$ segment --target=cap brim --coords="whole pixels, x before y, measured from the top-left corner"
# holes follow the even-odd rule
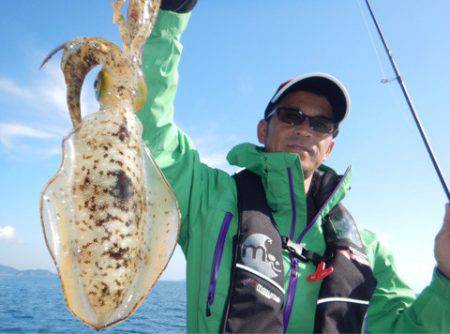
[[[322,73],[311,73],[291,80],[280,89],[274,96],[269,103],[266,112],[274,106],[282,97],[291,92],[296,91],[306,91],[321,95],[327,98],[332,107],[336,122],[341,122],[347,115],[349,111],[350,101],[348,93],[344,85],[334,77],[328,74]]]

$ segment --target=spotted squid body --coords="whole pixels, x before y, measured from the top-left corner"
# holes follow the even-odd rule
[[[114,21],[119,25],[124,46],[123,50],[110,42],[97,38],[77,38],[56,49],[48,58],[63,48],[61,66],[67,86],[67,102],[74,129],[63,141],[63,159],[59,171],[47,184],[41,196],[41,220],[47,245],[57,268],[68,307],[84,323],[96,329],[101,329],[115,324],[128,318],[142,302],[166,266],[175,248],[180,224],[180,214],[174,194],[163,175],[153,160],[141,138],[142,126],[134,113],[142,107],[146,97],[146,88],[141,69],[141,49],[153,26],[159,7],[159,0],[139,0],[129,1],[126,20],[121,11],[124,1],[114,2]],[[100,103],[100,110],[82,119],[80,111],[80,91],[87,73],[96,65],[103,66],[96,82],[97,95]]]

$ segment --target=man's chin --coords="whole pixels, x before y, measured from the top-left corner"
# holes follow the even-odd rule
[[[302,159],[309,158],[311,154],[311,152],[305,149],[295,147],[291,146],[288,146],[286,149],[286,151],[292,153],[296,153]]]
[[[309,153],[306,151],[289,148],[282,151],[290,153],[295,154],[296,154],[303,163],[303,161],[307,161],[308,158],[309,160]]]
[[[305,159],[302,159],[301,156],[299,156],[300,158],[302,170],[305,178],[312,174],[315,171],[309,162],[310,161],[305,161]]]
[[[302,168],[304,168],[310,165],[310,160],[311,158],[309,152],[301,150],[294,152],[291,153],[296,153],[299,158],[301,162],[302,166]]]

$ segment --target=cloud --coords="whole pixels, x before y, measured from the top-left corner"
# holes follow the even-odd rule
[[[63,74],[59,67],[59,57],[55,57],[41,70],[30,70],[27,74],[28,82],[23,82],[0,75],[0,99],[9,102],[9,110],[2,111],[8,120],[3,117],[0,127],[0,148],[3,146],[7,153],[13,153],[15,158],[32,155],[46,159],[60,152],[60,141],[71,129],[70,118],[66,103],[66,87]],[[83,115],[94,112],[98,110],[98,103],[95,98],[93,83],[97,70],[95,70],[86,78],[81,95],[81,110]],[[23,123],[23,119],[28,120]]]
[[[212,167],[217,168],[223,169],[227,167],[228,167],[228,163],[226,160],[226,156],[227,152],[221,151],[217,152],[212,152],[208,154],[202,154],[200,151],[200,157],[203,163],[204,163]]]
[[[50,63],[48,67],[41,72],[30,73],[29,77],[31,76],[30,84],[26,84],[20,83],[5,77],[0,77],[0,94],[9,101],[18,102],[22,105],[25,103],[30,106],[32,110],[47,111],[55,111],[60,115],[62,115],[65,109],[65,86],[62,74],[58,74],[56,66],[54,63]]]
[[[202,154],[202,152],[199,152],[200,157],[202,162],[208,166],[222,170],[228,173],[229,174],[233,174],[239,170],[239,168],[235,166],[230,165],[226,159],[227,152],[225,151],[220,151],[216,152],[211,152],[206,154]]]
[[[231,166],[226,159],[226,157],[231,148],[242,140],[236,134],[228,132],[226,136],[223,136],[219,124],[213,123],[207,123],[201,126],[192,126],[185,131],[192,140],[194,147],[198,150],[201,161],[211,167],[220,169],[230,174],[234,173],[240,168],[233,166]]]
[[[11,149],[13,145],[12,144],[12,139],[20,137],[40,139],[51,138],[55,136],[54,134],[44,131],[36,129],[30,126],[17,123],[0,123],[0,143],[4,145],[7,149]]]
[[[33,95],[29,90],[24,88],[20,86],[15,82],[6,78],[1,78],[0,76],[0,92],[11,96],[17,98],[24,99],[28,99],[26,100],[32,99]]]
[[[52,60],[45,65],[40,71],[31,71],[27,76],[31,79],[27,84],[18,82],[0,75],[0,94],[6,99],[13,102],[17,102],[22,105],[25,103],[29,105],[30,114],[38,111],[45,114],[53,114],[55,113],[66,120],[70,119],[66,103],[66,87],[63,74],[56,60]],[[93,74],[88,77],[83,86],[89,89],[83,89],[81,96],[81,109],[84,114],[91,113],[97,109],[98,103],[96,102],[93,87],[93,82],[96,71],[93,71]]]
[[[0,240],[4,240],[11,241],[15,239],[15,229],[11,226],[3,226],[5,227],[0,227]]]

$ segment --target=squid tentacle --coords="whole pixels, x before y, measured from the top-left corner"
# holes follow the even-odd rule
[[[102,69],[97,79],[97,92],[100,103],[104,108],[113,106],[121,101],[128,102],[133,106],[135,111],[139,110],[145,102],[147,89],[140,69],[142,49],[154,26],[160,6],[161,0],[129,0],[126,21],[121,11],[126,0],[117,0],[113,3],[114,13],[113,21],[118,25],[123,43],[124,51],[111,42],[98,38],[77,38],[61,45],[51,51],[41,64],[41,68],[58,52],[63,49],[61,68],[64,74],[67,90],[67,103],[70,115],[74,128],[78,127],[81,123],[80,96],[82,86],[87,74],[97,65],[102,65]]]
[[[131,103],[136,92],[135,78],[136,74],[128,60],[122,53],[121,49],[111,42],[98,38],[77,38],[53,50],[43,63],[44,64],[56,53],[64,47],[61,64],[61,68],[64,74],[67,90],[67,103],[70,115],[74,128],[78,127],[81,122],[80,97],[83,83],[88,73],[97,65],[102,65],[102,73],[108,73],[109,83],[102,83],[102,106],[107,107],[112,105],[120,100],[129,100]]]
[[[113,17],[113,22],[118,25],[123,45],[124,49],[127,49],[128,45],[130,45],[127,23],[121,10],[126,0],[116,0],[112,5],[114,10]]]
[[[129,4],[127,10],[127,18],[126,22],[121,10],[126,0],[116,0],[113,5],[114,11],[114,21],[119,27],[125,51],[130,55],[130,57],[140,65],[141,61],[141,50],[146,40],[150,34],[155,23],[160,6],[161,0],[129,0]]]
[[[63,49],[66,44],[67,43],[63,43],[52,50],[46,57],[42,62],[40,66],[40,69],[42,69],[49,60],[57,53],[61,50]]]

